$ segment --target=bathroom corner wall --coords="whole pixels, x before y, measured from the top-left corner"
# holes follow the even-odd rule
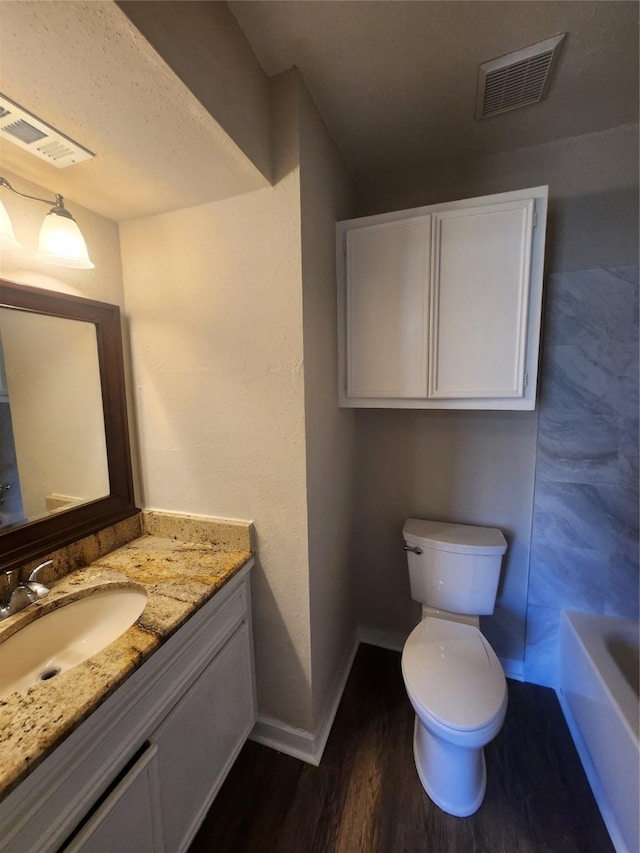
[[[315,727],[325,728],[340,691],[355,642],[355,621],[352,564],[355,464],[355,412],[337,408],[337,321],[335,231],[336,220],[350,217],[353,209],[353,187],[350,174],[300,76],[300,142],[301,224],[307,492],[312,678],[312,697]]]
[[[260,713],[295,728],[312,729],[304,388],[298,100],[296,81],[286,74],[274,83],[274,142],[276,179],[273,187],[207,205],[124,223],[121,232],[126,304],[130,325],[143,483],[143,507],[254,521],[257,539],[257,561],[252,580],[256,670]]]
[[[559,615],[562,608],[639,619],[638,498],[638,381],[638,266],[582,270],[550,275],[547,282],[536,473],[528,606],[525,676],[528,681],[553,686],[556,682]]]
[[[495,614],[483,622],[483,629],[511,674],[545,684],[554,684],[558,614],[561,607],[596,608],[613,613],[633,613],[637,598],[637,285],[631,282],[638,259],[638,125],[634,125],[467,162],[427,164],[421,173],[394,171],[357,186],[357,215],[363,215],[544,184],[549,185],[542,372],[539,409],[531,413],[441,412],[359,410],[357,414],[357,521],[356,588],[358,621],[372,639],[398,646],[419,618],[419,609],[411,600],[401,537],[402,524],[407,515],[503,527],[510,542]]]
[[[253,611],[260,729],[319,744],[348,661],[355,633],[351,576],[353,449],[353,414],[338,410],[336,380],[335,219],[350,213],[350,178],[296,69],[273,79],[274,187],[191,209],[125,223],[121,227],[127,313],[130,320],[145,507],[253,520],[257,541],[256,566],[252,573]]]

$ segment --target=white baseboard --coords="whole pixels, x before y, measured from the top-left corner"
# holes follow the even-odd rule
[[[309,731],[292,727],[282,721],[259,714],[253,729],[249,736],[250,740],[311,764],[319,766],[321,756],[318,749],[318,739]]]
[[[521,682],[525,681],[524,674],[524,661],[520,659],[510,659],[502,657],[498,657],[503,669],[506,677],[510,679],[516,680]]]
[[[360,642],[395,651],[401,652],[407,639],[408,634],[400,632],[394,632],[374,629],[363,626],[359,626],[357,630],[357,637]]]
[[[343,664],[339,669],[323,713],[320,726],[315,734],[306,730],[293,727],[279,720],[260,714],[249,738],[251,740],[316,766],[320,763],[331,729],[359,644],[359,639],[356,635],[353,641]]]
[[[401,652],[407,637],[405,633],[380,630],[359,626],[354,640],[329,694],[329,699],[318,730],[314,733],[307,730],[293,727],[282,721],[260,713],[249,739],[316,766],[320,763],[330,732],[359,644],[364,643],[398,652]],[[500,658],[506,677],[523,681],[523,661]]]

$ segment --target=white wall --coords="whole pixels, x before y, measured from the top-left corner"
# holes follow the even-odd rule
[[[289,72],[273,81],[275,177],[274,188],[207,205],[121,225],[127,315],[130,320],[145,507],[253,519],[258,534],[253,606],[260,719],[318,734],[344,671],[355,633],[351,569],[354,457],[354,415],[337,409],[336,318],[334,235],[335,218],[351,214],[350,177],[296,71]]]
[[[357,417],[357,534],[356,581],[359,623],[400,643],[419,618],[419,610],[411,601],[401,539],[402,522],[407,515],[503,527],[510,543],[496,613],[482,625],[499,656],[515,662],[513,672],[521,671],[525,645],[525,625],[539,413],[463,413],[359,410]],[[429,164],[421,173],[394,171],[357,188],[357,212],[362,215],[544,184],[550,186],[550,213],[547,231],[546,272],[611,264],[637,263],[638,231],[638,125],[471,161]]]
[[[335,243],[335,221],[351,216],[353,203],[351,178],[304,84],[300,80],[301,203],[305,405],[307,461],[307,510],[308,514],[313,718],[321,725],[345,668],[354,641],[355,623],[352,563],[355,466],[355,416],[353,412],[339,409],[337,395],[337,317]]]
[[[273,188],[186,210],[125,223],[121,227],[126,306],[131,325],[133,365],[145,507],[254,520],[257,533],[258,560],[253,582],[255,643],[259,707],[262,713],[304,730],[312,727],[305,451],[297,79],[287,75],[276,82],[274,91],[276,178]]]

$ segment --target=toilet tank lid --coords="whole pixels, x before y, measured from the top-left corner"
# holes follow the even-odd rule
[[[403,529],[403,536],[406,542],[432,549],[460,553],[473,553],[479,555],[494,555],[505,554],[507,543],[501,530],[494,528],[448,523],[410,518],[405,521]]]

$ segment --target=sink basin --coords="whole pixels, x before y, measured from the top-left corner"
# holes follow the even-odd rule
[[[24,689],[40,681],[46,681],[90,658],[115,640],[131,626],[142,612],[147,602],[147,594],[143,589],[127,588],[113,588],[91,592],[84,597],[60,606],[28,624],[0,644],[0,693]]]

